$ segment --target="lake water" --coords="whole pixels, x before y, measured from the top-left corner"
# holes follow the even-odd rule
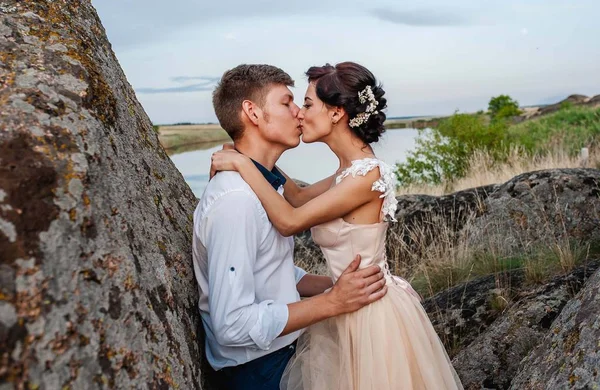
[[[338,167],[338,160],[328,147],[322,143],[305,144],[301,142],[298,147],[284,153],[277,164],[288,176],[309,183],[313,183],[334,173]],[[209,179],[210,158],[213,152],[221,149],[221,145],[214,146],[202,149],[202,144],[198,144],[199,149],[178,154],[172,155],[171,158],[197,197],[201,196]],[[374,151],[377,157],[391,165],[397,162],[404,162],[407,152],[414,148],[418,131],[413,129],[404,129],[400,130],[390,130],[386,132],[378,143],[373,145]]]

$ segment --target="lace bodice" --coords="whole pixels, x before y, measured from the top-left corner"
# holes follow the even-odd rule
[[[346,177],[350,175],[354,177],[357,175],[364,176],[373,169],[379,168],[380,174],[380,178],[372,184],[372,191],[382,192],[380,198],[384,198],[382,210],[384,221],[391,221],[396,222],[395,215],[398,203],[395,196],[395,192],[397,183],[393,169],[387,163],[375,158],[366,158],[352,161],[352,165],[343,171],[340,175],[336,177],[336,184],[338,184]]]

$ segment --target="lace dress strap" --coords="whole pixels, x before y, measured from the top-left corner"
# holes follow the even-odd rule
[[[357,175],[364,176],[373,169],[379,168],[380,174],[380,178],[372,184],[372,191],[377,191],[383,194],[379,197],[384,199],[382,207],[382,212],[384,221],[390,221],[397,222],[395,215],[398,203],[395,196],[395,192],[397,184],[396,177],[392,168],[384,162],[375,158],[366,158],[352,161],[352,165],[336,177],[336,184],[338,184],[346,177],[350,175],[355,178]]]

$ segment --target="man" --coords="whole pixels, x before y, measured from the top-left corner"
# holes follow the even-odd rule
[[[356,257],[334,286],[328,277],[307,274],[293,264],[293,238],[283,236],[272,226],[258,198],[237,172],[221,172],[210,181],[194,214],[193,258],[200,294],[199,306],[206,334],[206,352],[209,363],[216,371],[220,387],[228,389],[277,389],[286,364],[294,353],[296,340],[302,329],[324,319],[357,310],[385,295],[383,274],[377,266],[358,270],[360,258]],[[271,65],[240,65],[224,74],[213,95],[213,104],[220,123],[233,140],[236,150],[252,159],[268,181],[282,194],[285,185],[309,199],[327,190],[333,177],[302,189],[294,186],[274,165],[285,150],[296,147],[300,141],[299,121],[296,117],[299,111],[289,87],[295,84],[288,74]],[[311,298],[300,301],[300,296]]]

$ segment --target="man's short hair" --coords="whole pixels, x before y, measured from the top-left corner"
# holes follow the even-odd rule
[[[243,132],[243,124],[241,119],[242,103],[245,100],[250,100],[257,104],[259,107],[263,108],[270,87],[279,84],[294,87],[294,81],[288,74],[281,69],[271,65],[243,64],[225,72],[216,87],[213,93],[213,104],[215,112],[221,126],[229,135],[234,141],[239,140]]]

